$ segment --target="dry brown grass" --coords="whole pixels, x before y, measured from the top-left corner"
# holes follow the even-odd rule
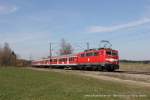
[[[134,63],[120,63],[120,70],[123,71],[121,70],[126,71],[135,71],[146,72],[150,72],[150,64]]]

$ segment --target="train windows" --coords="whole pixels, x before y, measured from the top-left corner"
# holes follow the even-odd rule
[[[50,62],[52,62],[52,59],[50,59]]]
[[[59,62],[61,62],[61,59],[59,59]]]
[[[74,57],[70,57],[72,58],[69,58],[69,61],[74,61]]]
[[[49,60],[46,60],[46,62],[47,64]]]
[[[93,53],[91,51],[90,53],[86,53],[86,56],[93,56]]]
[[[65,62],[67,61],[67,58],[62,58],[62,61]]]
[[[61,58],[60,57],[59,62],[66,62],[67,60],[67,58]]]
[[[52,59],[52,62],[54,62],[54,59]]]
[[[69,58],[69,61],[72,61],[72,58]]]
[[[106,52],[107,55],[117,56],[118,55],[117,52],[107,51]]]
[[[55,62],[57,62],[57,59],[52,60]]]
[[[114,56],[115,56],[119,55],[115,52],[112,52],[113,57]]]
[[[99,52],[94,52],[94,56],[98,56],[99,54]]]
[[[79,56],[84,57],[86,55],[83,53]]]
[[[91,56],[98,56],[99,54],[99,52],[89,52],[85,54],[84,53],[80,54],[80,57]]]
[[[62,59],[59,59],[59,62],[62,62]]]
[[[111,55],[111,51],[106,51],[107,56],[108,55]]]
[[[64,58],[65,63],[67,60],[67,58]]]

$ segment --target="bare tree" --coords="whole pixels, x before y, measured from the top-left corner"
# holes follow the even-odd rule
[[[16,54],[13,50],[11,53],[10,59],[10,63],[12,66],[16,66],[17,55]]]
[[[73,49],[71,44],[65,41],[65,39],[62,39],[61,41],[60,48],[59,53],[60,51],[60,55],[64,55],[71,54],[73,53]]]
[[[0,67],[2,64],[2,49],[0,44]]]
[[[23,59],[18,58],[19,54],[18,56],[10,47],[8,43],[4,43],[4,45],[2,48],[0,45],[0,67],[3,66],[16,66],[21,67],[30,66],[31,62]]]
[[[10,50],[12,49],[10,48],[8,43],[5,43],[3,48],[0,48],[0,65],[5,66],[16,65],[16,61],[17,57],[14,51]]]
[[[2,65],[3,65],[5,66],[10,65],[10,60],[11,54],[11,50],[8,43],[5,43],[2,51]]]

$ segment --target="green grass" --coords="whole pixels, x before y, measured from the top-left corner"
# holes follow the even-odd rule
[[[138,87],[136,86],[123,84],[115,82],[98,80],[93,78],[77,75],[75,75],[67,73],[50,72],[38,71],[34,71],[29,69],[17,68],[13,67],[13,68],[9,67],[7,68],[0,68],[0,100],[150,100],[150,88],[144,87]],[[122,96],[118,97],[112,96],[114,95],[132,95],[132,96]],[[133,96],[134,95],[139,95],[147,95],[144,97],[139,97]],[[89,97],[84,95],[97,95],[97,97]],[[104,95],[106,96],[101,96],[99,95]]]

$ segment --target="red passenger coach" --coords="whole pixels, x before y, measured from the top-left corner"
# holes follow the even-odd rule
[[[46,67],[63,68],[79,69],[83,69],[98,70],[102,70],[113,71],[117,69],[119,69],[119,60],[118,51],[116,50],[114,50],[110,48],[101,48],[97,49],[93,49],[85,50],[84,52],[80,52],[76,54],[70,55],[58,56],[45,59],[40,60],[36,60],[32,62],[32,66],[41,67]]]

